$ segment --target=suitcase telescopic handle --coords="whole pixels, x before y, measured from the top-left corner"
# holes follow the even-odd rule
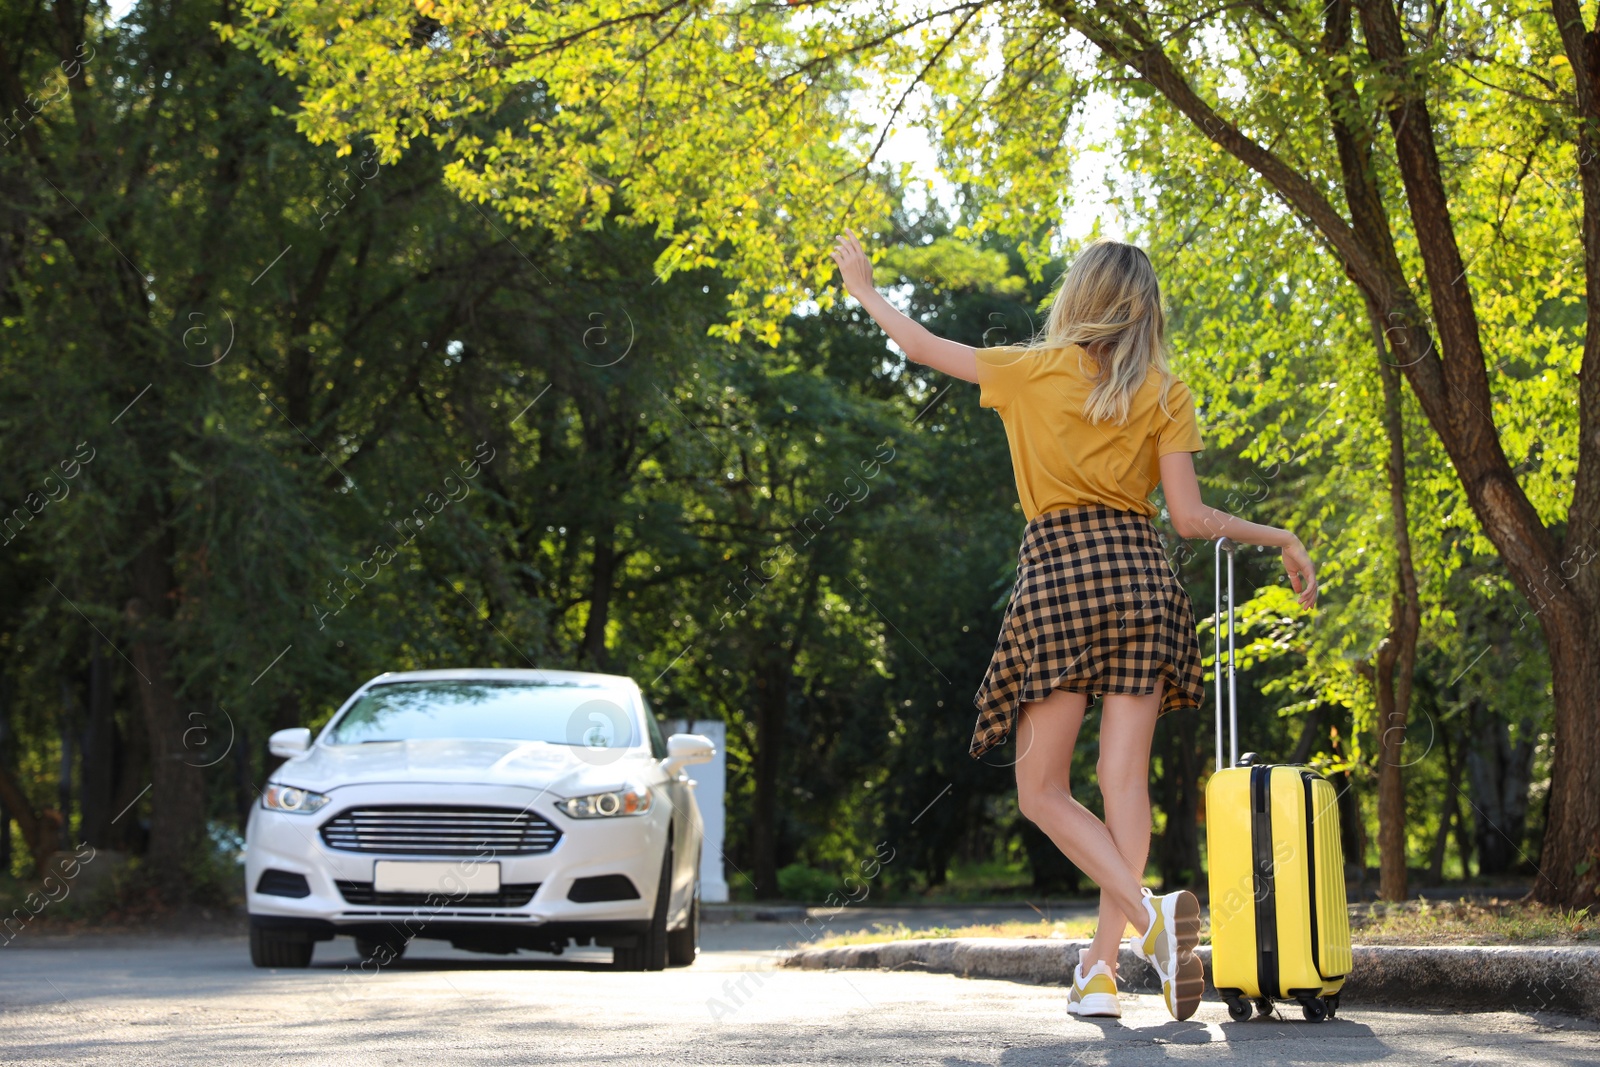
[[[1228,538],[1222,537],[1216,541],[1215,556],[1214,630],[1216,651],[1214,666],[1216,716],[1215,768],[1220,769],[1239,765],[1236,679],[1235,674],[1234,611],[1234,560],[1236,544]],[[1227,618],[1227,656],[1228,762],[1224,764],[1223,734],[1222,633],[1221,625],[1223,612],[1222,555],[1225,549],[1227,554],[1226,614]]]

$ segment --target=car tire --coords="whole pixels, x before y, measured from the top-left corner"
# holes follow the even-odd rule
[[[679,967],[692,965],[696,960],[699,948],[700,906],[700,891],[699,880],[697,876],[688,916],[684,926],[678,930],[670,931],[667,938],[668,950],[668,966]]]
[[[371,939],[355,937],[355,945],[357,952],[363,963],[375,962],[382,966],[391,964],[404,957],[408,942],[402,939]]]
[[[665,853],[652,916],[638,946],[631,948],[613,948],[613,967],[618,970],[639,971],[660,971],[668,965],[668,941],[667,918],[671,892],[672,850],[670,844]]]
[[[252,964],[259,968],[305,968],[309,966],[313,955],[314,942],[303,934],[252,925],[250,932],[250,954]]]

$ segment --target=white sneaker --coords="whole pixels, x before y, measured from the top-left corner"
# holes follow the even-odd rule
[[[1067,1010],[1070,1014],[1087,1017],[1106,1017],[1119,1018],[1121,1014],[1115,979],[1105,961],[1096,961],[1086,974],[1082,970],[1082,959],[1074,970],[1072,987],[1069,993]]]
[[[1198,941],[1199,909],[1197,898],[1185,890],[1154,897],[1148,889],[1142,889],[1143,900],[1149,922],[1146,934],[1129,940],[1132,951],[1152,967],[1160,982],[1164,1002],[1175,1019],[1186,1020],[1197,1010],[1204,988],[1203,962],[1193,953]]]

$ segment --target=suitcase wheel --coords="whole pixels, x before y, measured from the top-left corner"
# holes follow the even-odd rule
[[[1272,1000],[1267,997],[1259,997],[1254,1000],[1256,1015],[1261,1018],[1271,1018],[1274,1014],[1274,1005]]]
[[[1304,1019],[1309,1022],[1320,1022],[1331,1016],[1324,1000],[1320,997],[1306,997],[1299,1000]]]
[[[1227,1007],[1231,1019],[1236,1022],[1247,1021],[1251,1016],[1251,1009],[1250,1002],[1240,997],[1227,998]]]
[[[1339,1004],[1339,1000],[1340,994],[1334,993],[1324,998],[1326,1010],[1326,1017],[1329,1019],[1334,1019],[1336,1015]]]

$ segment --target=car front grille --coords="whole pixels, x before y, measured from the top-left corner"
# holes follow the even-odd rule
[[[529,903],[539,887],[539,883],[505,884],[496,892],[467,894],[454,896],[443,892],[377,892],[371,882],[337,880],[336,886],[347,903],[355,905],[402,906],[418,907],[439,906],[462,907],[520,907]]]
[[[561,838],[560,830],[538,815],[528,810],[432,806],[384,806],[347,809],[322,825],[320,834],[329,848],[343,851],[422,856],[480,856],[527,855],[549,853]]]

